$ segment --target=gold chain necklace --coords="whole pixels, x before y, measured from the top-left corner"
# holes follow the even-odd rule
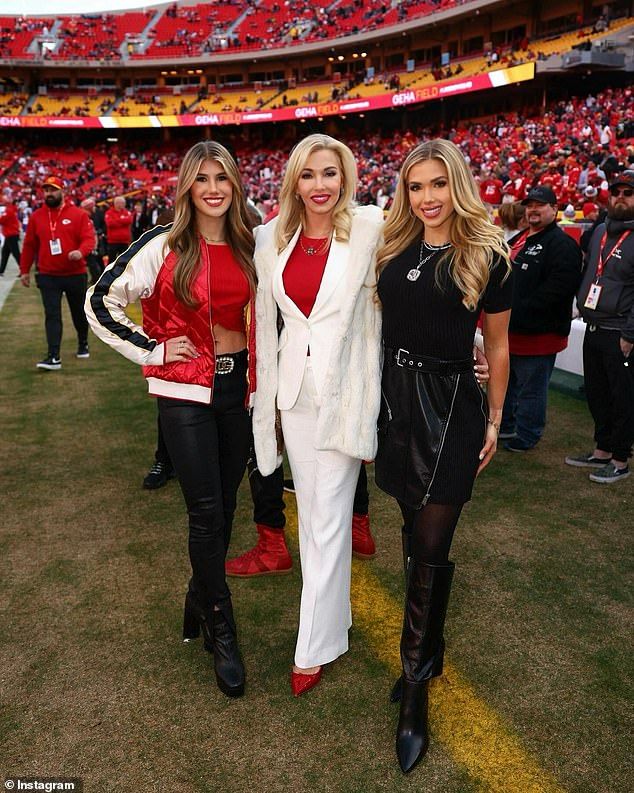
[[[302,241],[303,232],[301,233],[299,238],[300,246],[305,253],[310,256],[323,255],[326,251],[331,241],[333,232],[331,231],[330,233],[318,247],[311,246],[305,247]]]
[[[221,243],[225,242],[225,239],[215,239],[209,238],[201,232],[201,235],[206,242],[209,243]]]

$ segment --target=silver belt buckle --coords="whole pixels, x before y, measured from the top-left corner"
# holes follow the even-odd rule
[[[235,365],[235,361],[233,357],[225,356],[220,356],[216,358],[216,362],[215,373],[221,375],[227,374],[231,373],[234,369]]]
[[[409,351],[406,350],[402,348],[399,348],[396,354],[395,359],[396,365],[402,367],[404,366],[404,362],[402,362],[400,358],[401,354],[402,353],[406,355],[409,355]]]

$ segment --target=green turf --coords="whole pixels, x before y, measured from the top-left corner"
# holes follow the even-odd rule
[[[90,361],[75,360],[72,328],[67,314],[61,373],[39,373],[33,366],[44,351],[43,325],[37,292],[15,288],[0,315],[2,353],[0,453],[3,460],[0,549],[4,563],[0,624],[2,772],[84,777],[86,791],[136,793],[205,793],[213,791],[424,791],[432,793],[474,793],[481,789],[436,741],[423,765],[407,778],[398,772],[392,750],[396,710],[386,702],[391,678],[353,628],[349,655],[327,669],[322,686],[297,701],[289,695],[288,676],[294,647],[300,583],[298,563],[290,576],[231,583],[248,677],[247,695],[239,701],[227,701],[213,684],[210,662],[197,641],[185,646],[180,640],[182,600],[188,575],[184,510],[176,481],[154,493],[139,487],[153,456],[156,411],[137,368],[93,339]],[[628,766],[627,705],[631,682],[630,530],[634,478],[610,488],[589,484],[586,472],[563,465],[564,454],[591,448],[591,426],[584,402],[552,392],[548,430],[539,448],[523,456],[500,452],[481,478],[457,532],[453,554],[457,567],[447,630],[448,653],[482,698],[501,715],[547,772],[554,774],[564,789],[581,793],[626,791]],[[388,592],[401,599],[399,520],[393,503],[372,488],[370,509],[379,550],[371,565]],[[254,537],[248,488],[242,487],[232,551],[250,548]]]

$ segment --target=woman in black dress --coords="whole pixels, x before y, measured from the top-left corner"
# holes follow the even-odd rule
[[[447,557],[463,504],[470,499],[475,477],[490,461],[495,451],[508,375],[508,325],[511,302],[511,283],[508,251],[501,232],[489,220],[468,167],[457,146],[443,139],[417,145],[406,158],[377,259],[378,295],[382,305],[384,357],[376,476],[377,486],[397,499],[403,515],[403,548],[408,579],[401,646],[403,673],[391,697],[401,701],[395,749],[403,772],[410,771],[427,750],[427,686],[430,678],[441,674],[444,648],[443,631],[454,567]],[[485,353],[489,361],[490,379],[486,396],[475,379],[471,353],[477,320],[482,310]]]

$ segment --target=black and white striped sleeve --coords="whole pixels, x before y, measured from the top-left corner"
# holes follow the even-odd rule
[[[106,268],[96,284],[88,290],[85,303],[86,316],[93,331],[100,339],[135,363],[143,365],[162,365],[164,361],[164,345],[148,337],[141,326],[134,323],[125,313],[125,308],[140,299],[149,297],[153,292],[157,277],[168,251],[166,243],[170,227],[159,226],[146,232]]]

